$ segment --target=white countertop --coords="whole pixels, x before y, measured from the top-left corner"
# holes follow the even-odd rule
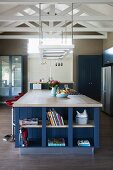
[[[70,95],[66,98],[62,98],[54,97],[51,96],[51,91],[49,90],[31,90],[28,92],[13,104],[13,107],[102,107],[102,104],[84,95]]]

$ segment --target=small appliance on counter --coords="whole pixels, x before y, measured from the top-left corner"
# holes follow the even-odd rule
[[[88,122],[88,115],[86,109],[81,113],[77,111],[75,112],[77,112],[76,119],[76,123],[80,125],[87,124]]]

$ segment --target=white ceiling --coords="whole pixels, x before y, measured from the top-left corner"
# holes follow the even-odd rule
[[[35,38],[39,37],[39,33],[43,32],[43,37],[67,37],[73,33],[73,39],[103,39],[107,38],[107,32],[113,32],[113,0],[57,0],[18,0],[20,1],[14,0],[0,0],[0,39],[15,39],[20,38],[18,39],[29,38]],[[72,2],[73,4],[73,16],[72,13]],[[73,30],[72,28],[73,25]]]

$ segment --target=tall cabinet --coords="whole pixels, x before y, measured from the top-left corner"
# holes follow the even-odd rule
[[[0,56],[0,101],[3,102],[3,101],[8,99],[14,96],[18,95],[18,93],[22,92],[26,92],[27,86],[27,57],[25,56]]]
[[[79,93],[83,94],[94,99],[99,101],[101,98],[101,70],[102,60],[102,56],[100,55],[79,55],[78,58],[78,88]]]

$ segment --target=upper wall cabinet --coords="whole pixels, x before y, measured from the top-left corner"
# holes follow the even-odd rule
[[[0,100],[3,101],[13,96],[19,95],[17,94],[21,92],[26,92],[27,84],[27,75],[24,73],[27,73],[27,64],[25,64],[27,61],[27,57],[25,56],[0,56]]]
[[[111,48],[110,48],[104,51],[103,56],[103,66],[106,66],[113,65],[113,47]]]
[[[78,92],[81,94],[83,94],[96,100],[100,100],[101,96],[101,71],[102,57],[97,55],[81,55],[79,56],[78,57]]]

